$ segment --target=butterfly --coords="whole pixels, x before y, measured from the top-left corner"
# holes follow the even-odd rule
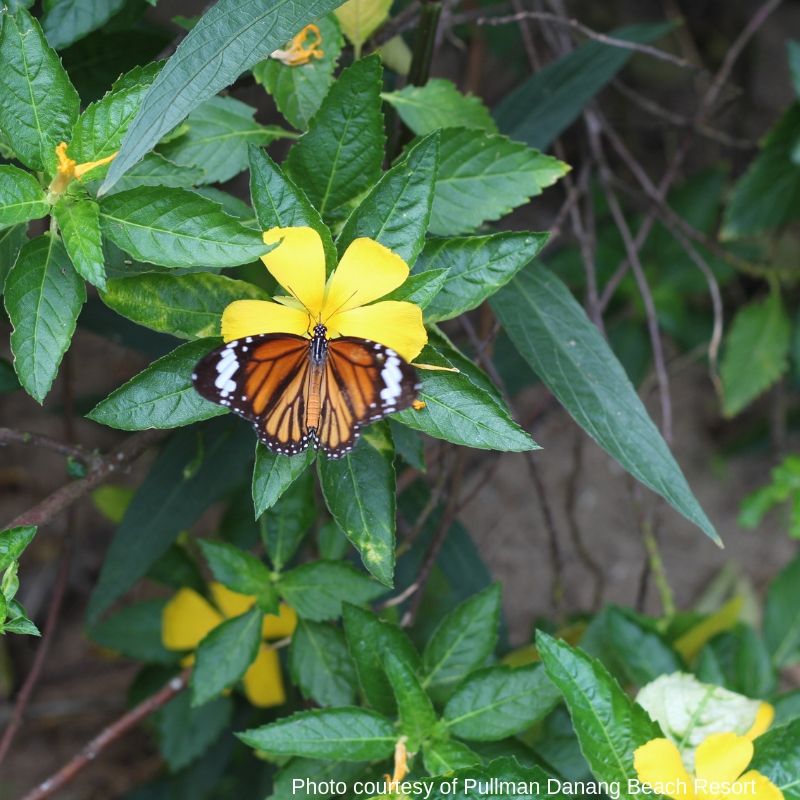
[[[415,369],[393,350],[379,343],[355,337],[327,338],[326,326],[317,324],[310,338],[288,333],[273,333],[250,336],[230,342],[210,352],[198,362],[192,375],[193,385],[201,396],[225,407],[253,423],[260,440],[277,454],[296,455],[312,445],[323,450],[329,458],[339,458],[352,450],[362,427],[391,413],[410,407],[416,398],[420,386]]]

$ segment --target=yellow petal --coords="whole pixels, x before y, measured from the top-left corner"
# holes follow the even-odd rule
[[[427,341],[427,333],[423,324],[421,308],[412,303],[401,301],[383,301],[367,306],[363,306],[338,313],[329,319],[328,328],[329,336],[354,336],[378,342],[396,351],[401,357],[410,362],[419,354]]]
[[[297,616],[295,610],[286,604],[281,602],[278,615],[271,614],[265,615],[262,628],[262,634],[265,639],[280,639],[293,634],[297,624]]]
[[[259,649],[257,657],[243,677],[244,692],[252,704],[259,707],[269,707],[283,704],[286,699],[278,654],[276,651],[262,644]]]
[[[221,328],[223,339],[227,342],[264,333],[291,333],[304,336],[309,328],[309,318],[305,311],[269,301],[261,300],[238,300],[228,305],[222,315]]]
[[[165,606],[162,616],[162,642],[168,650],[187,650],[194,649],[206,635],[223,621],[221,615],[200,595],[192,589],[184,588],[179,590]]]
[[[658,738],[648,742],[634,751],[634,766],[640,781],[653,787],[656,792],[665,794],[675,800],[691,800],[694,796],[692,780],[685,768],[676,744],[665,738]]]
[[[230,618],[238,616],[246,612],[254,605],[255,601],[254,597],[234,592],[219,583],[213,582],[209,587],[215,603],[225,617]]]
[[[774,708],[770,703],[762,702],[758,709],[753,723],[751,727],[744,735],[749,739],[753,740],[768,730],[774,720],[775,712]]]
[[[714,782],[732,783],[743,773],[753,756],[753,745],[750,739],[731,733],[711,734],[697,748],[695,756],[695,772],[698,779]]]
[[[765,776],[755,770],[750,770],[734,783],[728,796],[742,800],[783,800],[783,794],[780,789]]]
[[[310,227],[289,227],[287,228],[273,228],[263,234],[263,239],[266,244],[281,243],[261,258],[270,272],[282,286],[301,302],[316,321],[322,309],[326,276],[325,256],[322,242],[318,233]]]
[[[338,313],[367,304],[385,295],[400,286],[409,276],[409,268],[403,259],[384,246],[373,240],[366,238],[357,238],[348,246],[329,282],[322,315],[322,322],[328,326],[328,320]]]

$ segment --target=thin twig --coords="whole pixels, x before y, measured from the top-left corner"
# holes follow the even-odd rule
[[[96,737],[88,743],[64,766],[23,797],[22,800],[45,800],[73,780],[77,774],[93,761],[111,744],[123,736],[149,716],[158,710],[187,687],[191,668],[187,668],[179,675],[174,677],[156,693],[147,698],[107,727]]]
[[[102,456],[95,452],[88,451],[82,447],[64,442],[44,434],[20,431],[0,426],[0,446],[12,444],[24,444],[48,450],[74,459],[91,467],[99,466],[102,461]]]

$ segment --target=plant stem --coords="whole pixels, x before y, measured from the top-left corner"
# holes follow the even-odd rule
[[[648,555],[649,565],[661,600],[663,615],[667,618],[673,617],[676,611],[672,589],[668,581],[657,540],[650,520],[643,520],[642,527],[643,538]]]
[[[437,34],[438,26],[442,10],[442,3],[438,0],[431,0],[422,3],[419,25],[417,31],[408,78],[409,83],[416,86],[422,86],[426,84],[429,76]]]

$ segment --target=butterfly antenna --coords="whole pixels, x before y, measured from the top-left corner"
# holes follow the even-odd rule
[[[356,289],[335,309],[332,312],[331,311],[323,322],[324,324],[333,316],[345,305],[358,293],[358,289]]]
[[[311,326],[313,323],[313,315],[309,308],[307,307],[294,291],[287,283],[286,288],[290,293],[302,306],[306,312],[308,316],[309,321],[309,325],[306,332],[310,335],[311,333]]]

